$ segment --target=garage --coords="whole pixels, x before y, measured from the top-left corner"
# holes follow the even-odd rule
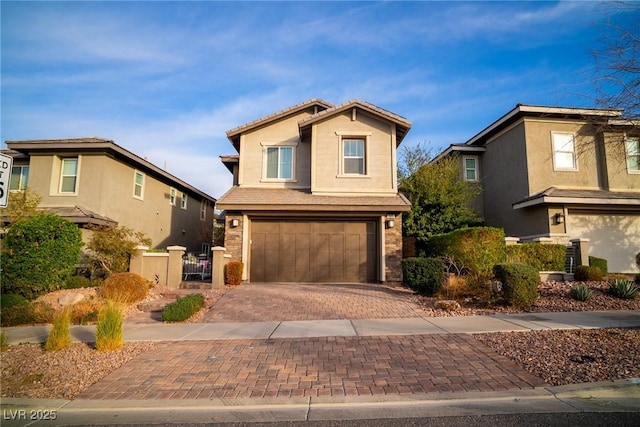
[[[588,254],[602,258],[607,259],[609,271],[613,273],[635,273],[639,271],[635,263],[635,256],[640,250],[640,216],[627,213],[613,214],[614,213],[601,214],[591,213],[587,211],[570,210],[567,219],[567,232],[571,238],[580,238],[589,239],[590,250]]]
[[[377,232],[377,222],[372,220],[333,221],[329,220],[294,220],[253,219],[251,223],[250,245],[250,268],[249,273],[251,282],[325,282],[358,283],[377,282],[377,263],[378,255]]]

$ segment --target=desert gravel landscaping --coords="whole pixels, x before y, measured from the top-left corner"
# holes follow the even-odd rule
[[[640,377],[640,329],[596,329],[592,330],[564,330],[479,334],[473,336],[498,353],[511,359],[528,371],[551,385],[557,385]],[[10,346],[7,351],[0,353],[1,373],[1,397],[10,397],[73,399],[88,387],[145,351],[153,351],[154,344],[149,342],[127,342],[121,350],[109,353],[98,353],[91,344],[77,343],[67,350],[48,353],[43,351],[41,345],[33,344]],[[540,285],[538,301],[524,312],[615,310],[640,310],[640,298],[621,300],[606,295],[606,283],[588,283],[595,295],[589,302],[579,302],[567,297],[572,283],[550,282]],[[433,299],[415,296],[416,300],[424,309],[424,316],[457,316],[517,312],[505,307],[484,308],[470,300],[465,302],[460,310],[451,312],[432,309]],[[224,290],[206,291],[206,308],[189,321],[196,322],[223,295]],[[135,307],[127,311],[128,315],[136,315]]]

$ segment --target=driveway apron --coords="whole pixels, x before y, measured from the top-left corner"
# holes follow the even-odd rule
[[[297,284],[263,283],[241,285],[226,292],[207,314],[203,322],[243,322],[356,319],[402,318],[419,317],[424,313],[414,300],[413,294],[401,288],[392,288],[380,285],[340,284]]]

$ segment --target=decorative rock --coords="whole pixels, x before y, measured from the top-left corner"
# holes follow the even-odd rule
[[[461,309],[460,305],[457,301],[453,300],[436,300],[433,305],[435,309],[439,309],[447,311],[453,311]]]
[[[84,299],[86,297],[82,294],[78,293],[70,293],[63,295],[58,300],[59,304],[63,307],[72,305]]]

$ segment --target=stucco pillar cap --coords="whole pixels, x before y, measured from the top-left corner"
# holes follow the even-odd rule
[[[167,249],[169,251],[186,251],[186,247],[180,246],[168,246]]]

